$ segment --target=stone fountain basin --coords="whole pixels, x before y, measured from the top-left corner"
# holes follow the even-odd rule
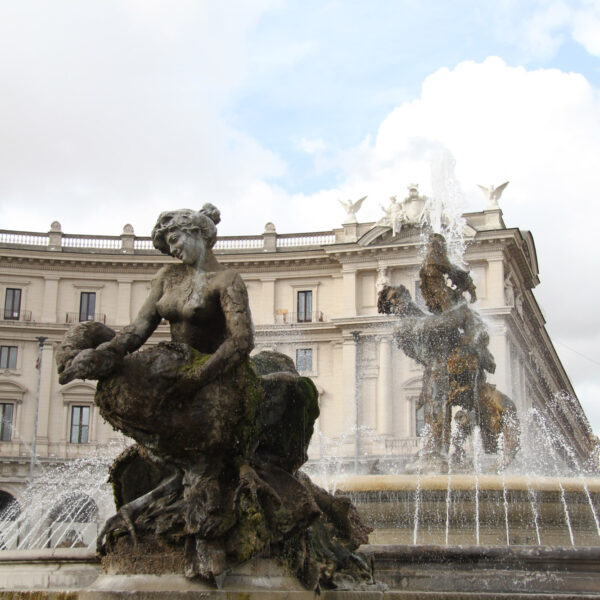
[[[256,559],[233,569],[226,577],[220,589],[177,575],[120,575],[103,574],[98,558],[90,549],[57,549],[5,551],[0,553],[0,600],[169,600],[173,599],[268,600],[313,600],[318,597],[324,600],[455,600],[468,598],[508,600],[523,598],[530,600],[569,599],[600,600],[600,548],[579,548],[541,547],[368,545],[360,548],[361,553],[374,564],[375,578],[388,586],[388,590],[342,591],[323,590],[320,596],[305,590],[272,559]]]
[[[528,477],[520,475],[483,475],[457,474],[449,475],[430,474],[426,475],[384,475],[348,476],[327,482],[329,488],[352,499],[362,517],[374,530],[370,536],[370,544],[413,544],[415,540],[415,521],[417,544],[454,545],[536,545],[563,547],[574,546],[600,546],[600,478],[566,477]]]

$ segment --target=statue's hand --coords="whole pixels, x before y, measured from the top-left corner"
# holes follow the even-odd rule
[[[107,350],[99,350],[90,348],[81,351],[59,375],[59,383],[63,385],[75,379],[98,379],[106,376],[113,372],[121,359],[114,353]]]

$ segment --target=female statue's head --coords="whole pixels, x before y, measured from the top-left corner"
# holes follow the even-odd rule
[[[217,232],[216,224],[220,223],[220,211],[213,205],[207,202],[200,211],[183,209],[161,213],[152,231],[151,238],[155,247],[163,253],[173,256],[191,264],[196,262],[198,252],[212,248],[216,242]]]

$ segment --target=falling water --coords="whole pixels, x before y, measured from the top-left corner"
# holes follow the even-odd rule
[[[480,458],[483,451],[483,447],[479,424],[473,427],[473,461],[475,481],[475,512],[476,544],[480,545],[480,527],[479,504],[479,476],[481,471],[480,466]]]
[[[447,479],[446,502],[446,512],[445,535],[445,542],[447,546],[449,542],[450,517],[451,513],[451,492],[452,460],[453,455],[456,449],[456,439],[459,432],[457,424],[453,419],[451,426],[451,433],[450,446],[448,454],[448,470]]]
[[[421,449],[418,454],[417,463],[417,479],[415,493],[414,525],[413,536],[413,544],[417,545],[418,535],[418,531],[421,503],[421,481],[424,457],[430,447],[433,433],[430,426],[427,423],[423,428],[421,436],[424,441]]]
[[[544,437],[550,441],[547,446],[551,454],[553,464],[556,478],[560,491],[561,500],[571,544],[573,546],[575,545],[571,522],[570,516],[566,499],[565,491],[561,480],[559,468],[559,458],[557,455],[552,442],[555,439],[550,430],[545,419],[539,413],[536,409],[533,409],[533,414],[537,416],[536,421],[538,425],[544,431]]]
[[[95,540],[95,533],[98,523],[114,511],[113,497],[107,479],[108,468],[116,455],[123,449],[124,443],[116,443],[99,449],[97,455],[54,465],[46,465],[45,471],[39,472],[33,482],[16,503],[11,504],[0,515],[1,539],[5,549],[23,549],[84,544],[91,546]]]
[[[506,540],[507,545],[510,545],[509,524],[508,501],[505,474],[505,463],[504,440],[504,434],[500,433],[497,440],[499,457],[499,469],[501,476],[503,492],[503,499],[505,520]]]
[[[589,504],[596,528],[599,538],[600,536],[600,524],[597,512],[592,500],[582,467],[572,447],[568,442],[563,433],[557,428],[551,428],[556,430],[553,437],[559,441],[569,457],[571,461],[575,466],[578,477],[581,480],[583,489]],[[562,402],[572,401],[570,397],[566,397],[563,393],[560,397],[561,398],[555,397],[552,402],[558,402],[559,398]]]

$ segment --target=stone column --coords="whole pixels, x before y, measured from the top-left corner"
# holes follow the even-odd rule
[[[379,434],[390,435],[393,433],[393,402],[392,379],[392,341],[390,336],[385,336],[380,339],[379,346],[379,370],[377,384],[377,430]]]
[[[44,289],[42,310],[41,321],[45,323],[56,323],[60,321],[57,318],[58,284],[59,280],[59,276],[48,275],[44,275]]]
[[[346,317],[357,316],[356,287],[356,269],[348,270],[342,272],[343,280],[343,293],[344,303],[343,316]]]
[[[37,439],[37,445],[36,454],[40,456],[47,456],[48,452],[48,439],[51,399],[55,368],[54,358],[53,345],[50,341],[46,341],[43,346],[40,376],[40,386],[38,412]]]
[[[131,321],[131,300],[132,282],[129,280],[124,280],[118,279],[117,302],[117,315],[115,324],[121,326],[128,325]]]

